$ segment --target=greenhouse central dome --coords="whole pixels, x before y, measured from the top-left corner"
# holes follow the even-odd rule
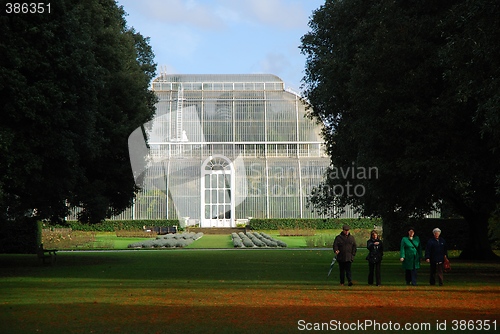
[[[298,94],[285,89],[283,81],[275,75],[268,74],[194,75],[162,74],[152,82],[152,88],[158,98],[155,118],[144,126],[146,137],[139,128],[131,137],[145,142],[143,147],[148,157],[148,165],[133,164],[136,180],[141,180],[142,189],[130,213],[136,219],[178,219],[188,224],[203,227],[234,227],[239,219],[256,218],[311,218],[316,216],[305,204],[312,187],[319,184],[330,161],[324,150],[324,143],[320,136],[321,127],[306,117],[306,106]]]

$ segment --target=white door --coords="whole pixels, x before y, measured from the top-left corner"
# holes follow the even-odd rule
[[[202,212],[203,216],[201,223],[201,227],[234,227],[234,199],[232,195],[234,192],[234,175],[231,161],[227,158],[221,155],[217,155],[207,159],[202,166],[202,173],[203,177],[201,193]]]

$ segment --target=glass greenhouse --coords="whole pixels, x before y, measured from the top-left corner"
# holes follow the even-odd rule
[[[235,227],[239,220],[250,218],[309,218],[317,216],[306,207],[306,199],[312,188],[320,182],[330,161],[324,150],[324,144],[320,136],[320,127],[305,116],[307,108],[296,93],[285,89],[283,81],[275,75],[265,74],[223,75],[185,75],[163,74],[153,81],[152,88],[159,98],[156,117],[130,135],[129,144],[132,165],[136,179],[143,189],[137,198],[133,207],[118,217],[124,219],[177,219],[190,225],[197,224],[201,227]],[[347,212],[346,217],[352,216],[352,212]]]

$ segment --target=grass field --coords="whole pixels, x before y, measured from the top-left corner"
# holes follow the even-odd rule
[[[174,250],[157,250],[85,252],[59,252],[57,263],[52,266],[42,266],[34,255],[0,255],[0,333],[302,333],[322,329],[332,331],[349,328],[348,333],[362,333],[395,332],[397,326],[409,325],[414,333],[434,333],[446,323],[446,333],[474,332],[469,329],[489,324],[491,333],[500,326],[500,263],[468,263],[452,258],[453,271],[446,275],[444,287],[428,286],[428,265],[424,263],[419,271],[419,286],[409,287],[403,284],[403,275],[397,253],[387,253],[383,263],[382,286],[378,287],[366,285],[367,265],[364,259],[367,251],[360,249],[353,265],[354,287],[341,287],[338,283],[338,267],[326,278],[333,252],[325,250],[282,249],[278,250],[254,250],[178,249]]]
[[[128,245],[139,241],[148,240],[144,238],[130,237],[117,237],[115,232],[97,232],[95,235],[95,241],[82,246],[71,246],[66,242],[62,248],[61,245],[50,243],[43,241],[47,248],[83,250],[94,249],[113,249],[117,250],[122,249],[127,249]],[[187,247],[191,249],[212,249],[219,248],[223,249],[228,248],[234,248],[230,235],[213,235],[207,234]],[[307,248],[308,246],[306,241],[307,237],[295,236],[291,237],[287,236],[280,236],[278,231],[260,231],[270,235],[275,238],[285,242],[289,248]],[[330,244],[332,243],[335,235],[340,232],[336,230],[325,230],[327,231],[318,232],[316,238],[320,238],[322,236],[330,240]],[[91,232],[77,232],[81,234],[89,233]]]

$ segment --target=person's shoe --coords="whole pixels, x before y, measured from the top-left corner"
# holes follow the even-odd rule
[[[339,284],[342,286],[344,286],[344,283]]]
[[[349,281],[348,286],[352,286],[353,284],[354,283],[350,282]]]

